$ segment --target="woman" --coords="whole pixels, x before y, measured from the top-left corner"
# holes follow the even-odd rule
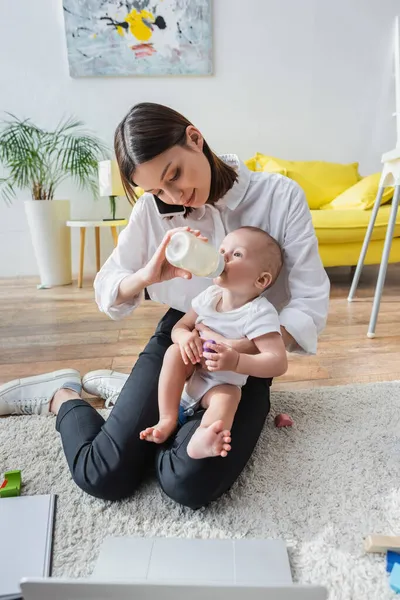
[[[119,396],[118,401],[106,422],[89,404],[80,398],[75,372],[66,372],[55,382],[51,376],[39,376],[33,383],[25,382],[25,412],[29,412],[28,396],[45,398],[36,413],[50,411],[57,414],[56,426],[61,435],[67,460],[74,480],[87,494],[115,501],[133,494],[149,469],[155,464],[160,485],[167,495],[183,505],[196,509],[218,498],[232,486],[251,456],[270,408],[269,391],[271,381],[248,377],[232,429],[233,447],[226,459],[192,460],[185,450],[201,419],[201,412],[195,413],[163,447],[140,441],[139,434],[146,425],[157,421],[157,383],[165,352],[171,344],[171,329],[189,307],[193,297],[210,285],[211,280],[192,278],[187,272],[170,266],[165,259],[165,249],[174,229],[185,226],[207,238],[217,248],[226,234],[242,225],[258,226],[271,234],[283,248],[284,268],[278,280],[266,296],[279,311],[283,338],[288,349],[316,353],[318,333],[324,328],[328,309],[329,283],[318,254],[318,247],[304,193],[295,182],[276,174],[250,172],[234,154],[219,158],[209,148],[198,129],[180,114],[163,106],[146,103],[133,107],[118,126],[115,135],[115,151],[128,198],[134,202],[136,185],[147,191],[134,206],[128,226],[121,233],[117,247],[96,277],[95,284],[96,299],[100,309],[115,320],[127,316],[139,305],[146,287],[152,299],[171,306],[136,363]],[[247,340],[225,340],[213,333],[205,331],[204,335],[233,346],[242,352],[255,352],[255,347]],[[9,412],[18,412],[22,381],[7,388]],[[164,217],[158,213],[166,206],[186,208],[186,214]],[[154,196],[162,201],[157,207]]]

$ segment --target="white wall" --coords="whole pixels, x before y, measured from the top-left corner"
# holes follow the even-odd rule
[[[53,127],[63,114],[75,114],[111,146],[115,125],[135,102],[147,100],[168,104],[187,115],[203,132],[216,152],[237,152],[243,159],[258,151],[295,159],[322,159],[338,161],[359,161],[362,174],[378,171],[381,153],[394,147],[392,56],[393,18],[400,8],[396,0],[214,0],[214,56],[215,76],[206,78],[96,78],[74,79],[69,77],[61,0],[0,0],[0,109],[31,118],[43,127]],[[37,273],[21,201],[9,208],[0,203],[0,277]],[[108,211],[107,200],[95,201],[71,187],[60,189],[58,197],[72,199],[72,217],[102,218]],[[103,261],[111,249],[108,232],[103,232]],[[90,244],[87,256],[87,272],[94,271],[93,249]],[[76,271],[78,236],[74,231],[74,271]],[[117,213],[129,215],[129,207],[125,204]]]

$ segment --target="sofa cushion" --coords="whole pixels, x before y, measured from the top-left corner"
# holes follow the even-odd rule
[[[380,172],[363,178],[357,183],[345,191],[329,203],[321,208],[324,210],[348,210],[355,209],[368,210],[373,207],[378,191],[381,176]],[[392,199],[394,192],[394,187],[386,187],[383,194],[381,204],[385,204]]]
[[[329,243],[336,243],[340,244],[350,242],[363,242],[372,211],[356,210],[336,210],[311,210],[313,224],[320,244]],[[386,235],[387,226],[391,209],[391,205],[384,205],[379,209],[372,236],[372,240],[383,240]],[[394,237],[400,237],[400,210],[397,215]]]
[[[271,167],[271,161],[286,171],[285,175],[294,180],[303,188],[310,208],[317,209],[331,201],[344,191],[358,182],[360,178],[358,171],[358,163],[353,163],[344,165],[340,164],[321,161],[289,161],[257,153],[254,157],[246,162],[252,166],[252,170],[265,170],[270,171]]]
[[[285,167],[281,164],[273,159],[272,158],[264,162],[262,167],[257,160],[257,155],[243,162],[248,168],[249,170],[257,172],[265,171],[266,172],[276,173],[287,176],[287,171]]]
[[[330,244],[328,243],[319,245],[319,253],[324,267],[348,266],[357,265],[361,250],[362,242],[348,242],[341,244]],[[380,265],[383,247],[383,240],[378,241],[371,241],[369,245],[364,264]],[[400,262],[400,237],[393,238],[389,260],[390,263]]]
[[[287,176],[287,169],[284,167],[278,162],[272,159],[271,158],[264,166],[262,170],[265,172],[273,173],[277,173],[282,175]]]
[[[257,161],[257,157],[255,156],[254,156],[249,159],[245,160],[244,163],[250,171],[255,171],[253,172],[259,171],[263,170],[262,169],[260,165]]]

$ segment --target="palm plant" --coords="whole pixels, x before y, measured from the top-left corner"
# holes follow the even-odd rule
[[[89,189],[96,196],[98,185],[98,161],[107,158],[108,151],[103,142],[94,135],[83,128],[83,122],[71,117],[61,120],[55,130],[49,131],[40,128],[27,119],[22,120],[8,113],[10,118],[0,122],[0,162],[8,173],[7,177],[0,177],[0,195],[8,204],[15,198],[17,189],[30,188],[33,200],[52,200],[57,187],[67,178],[71,178],[80,189]]]

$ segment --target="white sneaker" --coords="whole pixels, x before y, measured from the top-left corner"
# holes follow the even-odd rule
[[[110,370],[98,370],[87,373],[82,380],[83,389],[88,393],[92,395],[97,396],[105,400],[105,408],[115,405],[115,404],[119,395],[129,376],[129,375]]]
[[[32,414],[45,415],[49,413],[50,402],[56,392],[67,382],[72,382],[81,385],[81,379],[80,374],[77,370],[71,369],[65,369],[45,374],[19,379],[17,379],[0,386],[0,416],[9,415],[28,415]]]

